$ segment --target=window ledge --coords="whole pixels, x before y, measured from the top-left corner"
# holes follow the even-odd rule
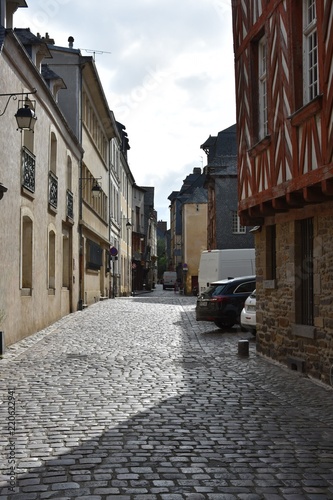
[[[292,126],[298,126],[305,122],[311,117],[315,115],[322,110],[322,105],[323,95],[321,94],[288,117],[290,121]]]
[[[259,154],[265,150],[267,149],[271,142],[271,137],[272,136],[268,135],[261,140],[248,150],[249,155],[252,157],[253,157]]]
[[[31,199],[32,200],[36,199],[35,198],[35,193],[26,188],[27,187],[21,186],[21,194]]]
[[[49,201],[48,208],[49,212],[53,215],[56,215],[57,213],[57,208],[55,208]]]
[[[21,291],[21,296],[25,296],[27,297],[32,295],[32,289],[30,288],[22,288]]]

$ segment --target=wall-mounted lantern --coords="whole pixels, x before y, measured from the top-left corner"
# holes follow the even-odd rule
[[[94,179],[92,189],[92,194],[93,198],[99,198],[101,196],[102,188],[100,184],[97,179]]]
[[[17,122],[18,130],[29,130],[33,132],[34,128],[37,118],[35,113],[36,101],[29,99],[29,96],[36,93],[38,91],[34,88],[31,92],[11,93],[0,93],[0,97],[6,97],[8,98],[4,108],[2,112],[0,112],[0,116],[3,116],[7,109],[9,103],[11,99],[16,100],[18,96],[25,97],[24,101],[23,99],[18,101],[18,108],[15,117]]]
[[[33,106],[32,101],[26,100],[21,108],[19,107],[15,116],[17,123],[18,129],[22,131],[23,130],[29,130],[33,132],[35,124],[37,119]]]
[[[18,104],[18,108],[15,117],[17,122],[18,130],[29,130],[33,132],[35,124],[37,119],[35,113],[36,101],[30,100],[28,96],[34,94],[38,91],[34,88],[31,92],[11,93],[0,93],[0,97],[7,97],[7,101],[5,105],[3,110],[0,110],[0,117],[4,115],[7,109],[9,103],[11,99],[16,100],[18,96],[25,96],[25,100],[19,100]],[[2,199],[4,194],[8,189],[0,182],[0,200]]]
[[[102,192],[102,188],[100,183],[100,179],[101,181],[102,177],[95,178],[93,177],[82,177],[78,180],[80,180],[81,190],[81,192],[83,188],[82,181],[84,180],[88,181],[92,181],[91,193],[93,198],[98,198],[100,197]]]
[[[8,189],[1,183],[0,184],[0,200],[2,199],[5,192],[7,192]]]

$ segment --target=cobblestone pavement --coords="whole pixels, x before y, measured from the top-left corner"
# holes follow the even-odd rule
[[[12,346],[0,361],[0,458],[2,469],[0,480],[0,499],[49,499],[188,500],[333,499],[333,390],[256,355],[254,337],[237,329],[225,333],[208,323],[196,323],[194,312],[195,297],[180,296],[158,287],[154,292],[131,298],[121,298],[101,302],[64,318],[52,326]],[[239,357],[237,346],[240,338],[250,338],[249,357]]]

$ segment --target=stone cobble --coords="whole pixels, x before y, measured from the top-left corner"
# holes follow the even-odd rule
[[[152,293],[100,302],[64,318],[48,328],[8,348],[0,363],[0,464],[0,499],[62,499],[197,500],[279,500],[316,500],[333,499],[333,394],[331,389],[256,355],[254,337],[235,328],[229,331],[218,330],[213,324],[195,321],[195,298],[181,296],[157,287]],[[249,357],[239,356],[237,350],[238,339],[249,339],[250,348]]]

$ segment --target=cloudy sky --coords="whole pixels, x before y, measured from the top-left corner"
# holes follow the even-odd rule
[[[34,34],[40,33],[43,37],[47,31],[57,45],[68,46],[68,36],[74,36],[74,47],[81,49],[83,55],[94,55],[98,71],[110,107],[115,114],[116,119],[126,126],[131,148],[128,157],[131,170],[138,185],[155,186],[155,206],[159,220],[166,220],[169,228],[169,194],[181,188],[183,179],[197,167],[206,166],[206,155],[199,147],[209,136],[213,135],[235,123],[235,102],[232,33],[231,0],[27,0],[29,8],[19,8],[14,18],[15,27],[29,27]]]

